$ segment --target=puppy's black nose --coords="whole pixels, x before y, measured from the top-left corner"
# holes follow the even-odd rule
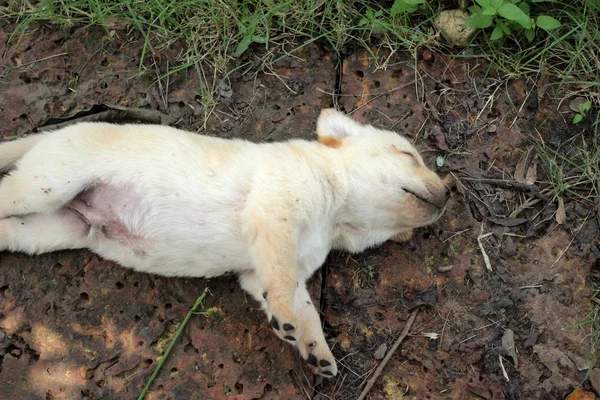
[[[449,187],[445,185],[444,189],[445,201],[447,202],[449,200],[451,193],[451,192]]]

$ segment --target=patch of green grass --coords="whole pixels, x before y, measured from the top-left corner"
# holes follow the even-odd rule
[[[375,277],[375,271],[374,266],[370,265],[368,265],[367,268],[367,273],[370,280],[373,280]]]
[[[143,69],[146,56],[178,41],[185,44],[169,74],[191,67],[200,78],[202,105],[208,110],[216,104],[213,95],[219,81],[227,78],[233,69],[266,66],[313,42],[318,42],[332,53],[342,56],[357,48],[366,48],[380,67],[384,67],[390,58],[378,59],[381,49],[389,49],[392,53],[406,49],[416,56],[417,50],[427,47],[459,57],[482,57],[490,61],[490,67],[502,71],[507,79],[528,75],[537,76],[546,75],[576,93],[585,94],[593,106],[600,107],[600,0],[519,0],[518,5],[526,8],[528,15],[536,21],[543,16],[558,22],[550,29],[537,29],[534,38],[517,32],[500,36],[493,34],[494,25],[480,31],[466,49],[452,48],[433,30],[432,19],[442,10],[460,7],[473,11],[473,5],[482,4],[487,0],[436,1],[398,0],[392,2],[325,0],[147,0],[73,0],[69,1],[43,0],[31,5],[32,0],[8,0],[9,7],[0,7],[0,17],[17,23],[9,41],[14,42],[36,22],[53,23],[61,27],[101,25],[109,32],[117,27],[138,31],[143,40],[139,67]],[[242,56],[253,45],[262,48],[261,55]],[[494,0],[494,4],[509,4],[515,0]]]
[[[600,194],[600,145],[598,138],[600,123],[600,116],[597,115],[593,129],[594,133],[588,136],[583,133],[572,137],[560,144],[559,148],[553,148],[549,145],[538,140],[534,144],[542,165],[553,188],[555,198],[568,198],[593,203]]]
[[[487,31],[481,31],[475,39],[471,47],[471,54],[459,53],[459,57],[483,57],[490,61],[493,67],[503,72],[509,77],[517,77],[529,74],[545,74],[562,84],[567,83],[575,86],[583,93],[588,93],[593,103],[600,106],[600,96],[598,92],[600,88],[600,0],[577,0],[568,2],[556,1],[530,1],[532,16],[546,14],[562,24],[559,28],[539,33],[531,43],[522,35],[506,36],[499,40],[491,40]]]
[[[380,9],[374,2],[371,6],[367,1],[346,2],[339,0],[258,0],[242,1],[214,0],[82,0],[62,1],[42,0],[34,6],[23,0],[11,0],[12,7],[0,8],[0,16],[16,22],[16,29],[12,32],[9,42],[16,40],[33,24],[40,21],[53,23],[63,27],[100,25],[110,32],[115,26],[138,30],[144,39],[140,64],[142,69],[145,56],[180,40],[187,45],[176,61],[178,65],[168,73],[173,73],[193,66],[201,79],[203,87],[198,89],[204,94],[212,92],[218,79],[224,79],[231,70],[232,62],[239,57],[254,43],[267,49],[263,62],[272,62],[310,43],[318,41],[336,54],[345,51],[347,46],[382,47],[412,49],[431,41],[432,31],[418,22],[414,23],[404,14],[392,17],[389,10]],[[431,9],[425,8],[413,14],[419,22],[431,14]],[[258,60],[250,60],[249,65]]]

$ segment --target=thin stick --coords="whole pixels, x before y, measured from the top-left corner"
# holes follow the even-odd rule
[[[372,377],[368,380],[366,385],[357,400],[364,400],[367,395],[373,386],[374,386],[375,382],[382,372],[387,363],[391,358],[399,346],[408,334],[411,327],[415,319],[419,309],[415,309],[411,314],[400,336],[388,352],[385,357],[379,365],[376,370]]]
[[[504,377],[507,381],[508,383],[509,379],[508,375],[503,364],[503,360],[502,356],[499,355],[499,360],[502,371]]]
[[[176,333],[162,357],[153,372],[144,388],[140,394],[137,400],[143,400],[145,397],[151,385],[158,374],[162,366],[168,357],[171,351],[188,322],[191,317],[195,312],[195,311],[204,299],[207,293],[208,289],[207,287],[202,294],[198,297],[194,305],[188,312],[185,318],[178,329]]]
[[[559,261],[568,250],[577,236],[579,232],[585,224],[587,221],[590,214],[588,214],[582,223],[573,236],[571,240],[567,246],[553,263],[550,267],[551,270]]]
[[[486,267],[488,271],[492,272],[492,269],[489,257],[486,252],[482,242],[483,239],[488,237],[492,235],[494,233],[490,232],[485,234],[481,234],[477,239],[479,246],[483,256]]]

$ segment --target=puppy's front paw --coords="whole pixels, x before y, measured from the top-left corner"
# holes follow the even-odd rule
[[[267,314],[269,323],[279,338],[286,341],[291,344],[296,345],[299,339],[299,326],[297,317],[292,306],[283,301],[277,301],[277,299],[270,299],[264,296],[267,301]]]
[[[311,342],[303,343],[299,343],[298,347],[301,353],[310,367],[314,374],[323,376],[329,378],[336,376],[338,371],[335,359],[326,343],[320,343],[316,340]]]

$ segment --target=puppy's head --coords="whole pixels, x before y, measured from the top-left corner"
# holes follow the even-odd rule
[[[354,216],[361,219],[364,227],[370,228],[402,231],[427,225],[438,219],[444,212],[450,193],[443,181],[425,165],[419,153],[405,138],[393,132],[375,128],[369,125],[364,125],[333,109],[327,109],[322,111],[317,124],[317,135],[320,142],[341,152],[346,163],[350,178],[350,187],[349,198]]]

